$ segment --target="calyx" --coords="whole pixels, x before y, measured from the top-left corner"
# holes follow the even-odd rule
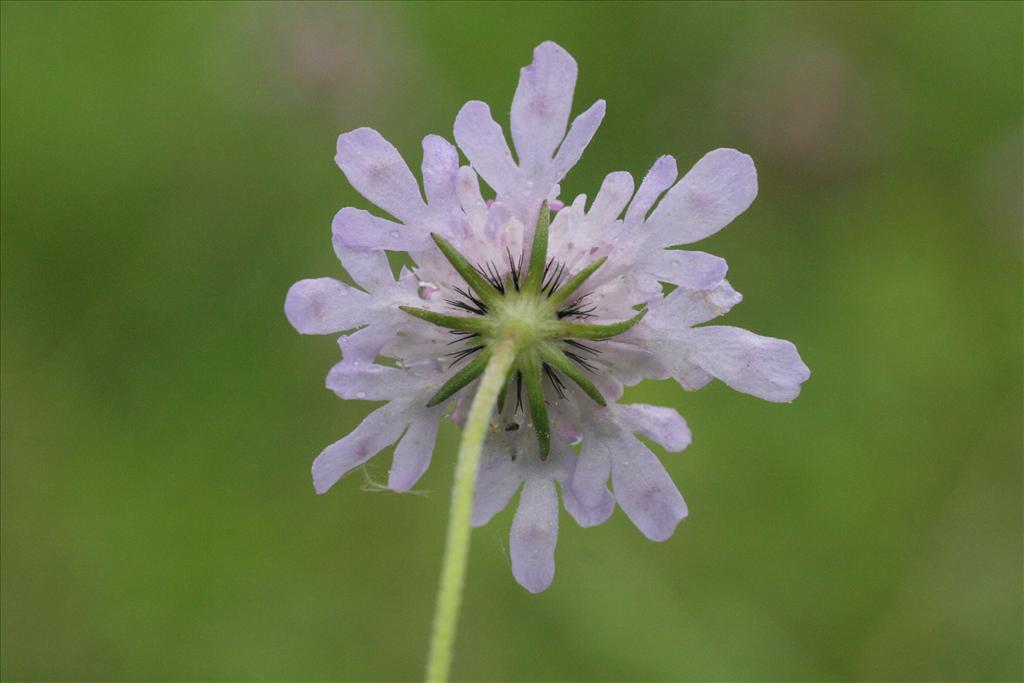
[[[550,214],[546,203],[542,206],[526,269],[508,253],[508,272],[503,274],[493,262],[483,268],[473,265],[445,238],[435,233],[431,235],[440,250],[468,287],[454,290],[462,299],[448,300],[449,305],[470,315],[449,315],[417,307],[401,306],[403,311],[422,320],[448,329],[468,346],[453,353],[453,366],[468,358],[469,362],[448,379],[429,401],[428,406],[439,405],[483,374],[494,348],[502,340],[512,338],[517,348],[516,358],[498,400],[498,413],[502,412],[510,384],[515,381],[518,410],[524,389],[531,421],[536,433],[541,458],[546,459],[550,449],[550,426],[542,379],[546,375],[555,391],[564,397],[564,375],[600,406],[606,405],[605,398],[586,374],[597,369],[585,356],[601,353],[584,342],[609,339],[628,330],[644,317],[646,309],[626,321],[604,325],[585,324],[593,309],[584,306],[586,295],[576,296],[580,287],[606,262],[604,258],[594,261],[567,279],[565,266],[547,260]]]

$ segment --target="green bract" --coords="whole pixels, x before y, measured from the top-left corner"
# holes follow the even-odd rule
[[[603,258],[591,263],[563,283],[564,267],[547,262],[547,252],[550,215],[546,202],[542,207],[525,273],[510,259],[510,273],[501,276],[493,266],[484,271],[473,265],[446,240],[438,234],[432,234],[433,241],[469,287],[469,291],[459,291],[469,302],[458,306],[472,315],[466,316],[449,315],[414,307],[402,306],[403,311],[428,322],[463,334],[469,347],[456,353],[457,361],[476,354],[463,368],[455,373],[428,402],[428,406],[438,405],[475,380],[482,374],[496,346],[503,340],[512,340],[516,350],[515,360],[505,379],[505,388],[500,394],[498,411],[501,411],[508,386],[515,377],[518,396],[525,392],[529,415],[537,435],[541,457],[546,459],[550,445],[549,419],[543,389],[543,376],[547,375],[556,391],[562,393],[560,374],[578,385],[584,393],[601,406],[606,403],[602,394],[585,373],[596,368],[572,350],[581,348],[578,340],[602,340],[611,338],[633,327],[645,315],[645,310],[626,321],[604,325],[593,325],[566,320],[586,317],[578,304],[582,297],[576,295],[581,286],[605,262]]]

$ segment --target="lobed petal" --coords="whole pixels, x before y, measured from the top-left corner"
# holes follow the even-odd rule
[[[394,320],[382,315],[383,320],[379,320],[351,334],[338,339],[345,364],[360,366],[371,364],[384,348],[395,336],[401,327],[404,320]]]
[[[606,485],[602,486],[592,506],[585,506],[576,496],[570,484],[562,487],[563,505],[580,527],[587,528],[600,525],[609,519],[615,508],[615,498]]]
[[[521,467],[512,456],[510,440],[501,435],[489,435],[485,447],[485,454],[478,473],[471,524],[476,527],[484,525],[505,508],[523,481]]]
[[[749,156],[733,149],[719,149],[708,153],[666,194],[647,221],[647,228],[658,243],[664,246],[687,244],[698,241],[722,229],[750,206],[757,194],[757,178],[753,162]]]
[[[636,315],[635,305],[661,300],[662,294],[662,284],[649,274],[638,269],[634,263],[629,266],[633,269],[619,268],[620,262],[613,266],[621,274],[608,278],[608,273],[602,273],[603,267],[592,278],[597,281],[593,285],[586,300],[588,305],[595,306],[600,313],[600,322],[611,323],[629,319]]]
[[[651,540],[664,541],[670,537],[678,524],[688,514],[685,502],[658,458],[642,442],[631,440],[628,451],[621,452],[612,465],[612,481],[616,500],[621,508],[642,533]]]
[[[326,386],[341,398],[373,401],[390,400],[401,397],[408,393],[409,378],[407,372],[391,367],[371,363],[355,362],[346,355],[345,360],[332,367],[327,376]]]
[[[599,371],[588,375],[588,377],[596,386],[607,401],[613,403],[621,398],[624,390],[622,383],[607,371]],[[600,412],[600,407],[594,408]],[[581,398],[580,400],[590,400]]]
[[[350,207],[339,210],[332,222],[332,239],[336,252],[344,250],[369,250],[412,251],[426,249],[430,243],[429,232],[419,227],[398,223],[374,216],[367,211]]]
[[[708,384],[714,379],[712,375],[699,366],[682,359],[677,365],[672,375],[683,388],[688,391],[696,391],[702,388]]]
[[[732,288],[728,281],[721,281],[713,289],[703,290],[681,287],[677,288],[660,300],[651,304],[645,317],[641,324],[660,331],[664,337],[664,331],[679,331],[709,321],[726,313],[742,300],[742,296]]]
[[[335,160],[353,187],[369,200],[403,222],[410,222],[424,213],[425,207],[417,181],[397,150],[375,130],[370,128],[361,128],[339,135]]]
[[[459,147],[468,159],[476,172],[499,194],[516,190],[519,177],[519,171],[514,162],[501,128],[494,120],[487,104],[479,101],[470,101],[463,106],[457,115],[454,126],[454,135]]]
[[[420,413],[420,417],[412,422],[396,448],[394,453],[392,466],[389,474],[388,487],[397,492],[405,492],[412,488],[421,477],[429,465],[435,445],[439,422],[443,409],[423,409]]]
[[[510,117],[510,129],[522,171],[529,177],[539,177],[549,163],[565,134],[571,107],[577,75],[577,63],[563,48],[548,40],[535,48],[533,62],[520,70],[520,80],[513,99]]]
[[[800,357],[796,347],[789,341],[761,336],[740,328],[725,326],[710,326],[692,330],[693,337],[691,359],[704,370],[736,390],[773,402],[790,402],[799,395],[801,384],[809,378],[810,372]]]
[[[672,156],[665,155],[657,159],[644,178],[632,201],[629,206],[625,219],[627,225],[638,225],[642,223],[650,210],[661,195],[672,186],[678,176],[676,161]]]
[[[373,293],[386,289],[394,285],[395,281],[386,253],[382,250],[353,250],[340,243],[335,236],[333,244],[336,255],[342,265],[356,283],[365,291]]]
[[[457,190],[456,185],[459,168],[458,151],[450,142],[438,135],[427,135],[423,141],[423,157],[422,170],[424,187],[428,203],[432,208],[439,207],[454,207],[456,203]]]
[[[684,418],[674,409],[666,407],[643,404],[627,404],[615,406],[617,419],[634,433],[638,433],[658,443],[670,452],[678,452],[687,448],[692,440],[692,435]]]
[[[585,505],[576,497],[571,484],[576,469],[581,459],[564,444],[557,444],[554,450],[559,461],[565,463],[564,472],[558,480],[561,486],[563,503],[566,509],[578,524],[585,528],[599,525],[603,523],[610,517],[614,510],[615,502],[613,495],[606,485],[601,485],[602,490],[591,501],[591,505]]]
[[[553,185],[561,181],[569,170],[574,167],[579,160],[603,119],[605,112],[605,100],[598,100],[587,110],[578,116],[573,122],[568,134],[562,142],[554,159],[548,177],[544,179],[546,183]],[[547,196],[547,191],[542,196]]]
[[[671,376],[670,371],[656,354],[641,346],[614,338],[609,340],[601,341],[601,358],[615,378],[627,386],[633,386],[646,379],[661,380]]]
[[[325,493],[343,476],[354,468],[364,463],[383,449],[396,441],[408,425],[408,421],[403,419],[403,407],[388,404],[372,412],[348,435],[324,449],[313,463],[312,472],[315,490],[319,494]]]
[[[668,250],[659,249],[645,256],[638,267],[659,280],[694,290],[711,290],[724,280],[728,268],[727,262],[723,258],[702,252],[672,249]]]
[[[626,172],[615,172],[606,176],[598,193],[594,200],[590,210],[587,214],[587,218],[596,221],[600,224],[605,224],[615,221],[629,202],[633,194],[634,184],[632,176]]]
[[[553,481],[539,478],[526,480],[510,532],[510,551],[513,574],[519,584],[532,593],[542,592],[549,587],[553,579],[555,569],[554,552],[557,541],[558,523],[558,499]]]
[[[486,219],[487,211],[487,205],[482,197],[477,176],[473,169],[467,165],[458,169],[457,180],[457,194],[460,205],[465,213],[472,219],[479,222]]]
[[[622,438],[596,431],[587,435],[584,439],[581,455],[572,475],[570,486],[574,498],[584,507],[593,509],[601,506],[611,469],[611,463],[615,453],[621,446]]]
[[[330,334],[353,328],[365,324],[370,316],[369,306],[371,302],[370,296],[361,291],[332,278],[305,279],[296,283],[289,289],[284,306],[286,317],[296,330],[303,334]]]

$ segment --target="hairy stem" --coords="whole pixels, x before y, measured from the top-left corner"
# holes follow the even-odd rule
[[[517,345],[514,336],[504,338],[495,348],[482,377],[467,418],[459,447],[451,507],[427,668],[427,681],[431,683],[448,681],[465,576],[469,549],[474,492],[484,443],[495,402],[516,357]]]

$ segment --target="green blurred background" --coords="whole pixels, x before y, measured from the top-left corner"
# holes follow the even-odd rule
[[[701,246],[730,260],[732,282],[747,298],[725,321],[796,342],[814,375],[793,405],[771,405],[715,385],[693,395],[666,381],[632,388],[626,399],[676,406],[692,424],[694,444],[664,461],[690,504],[691,516],[666,544],[648,543],[618,511],[607,525],[582,531],[563,514],[554,585],[533,597],[512,581],[507,550],[509,510],[475,535],[454,676],[466,680],[1020,680],[1022,676],[1022,4],[81,4],[2,4],[2,675],[4,679],[408,680],[422,675],[458,433],[447,424],[420,496],[373,492],[390,464],[386,453],[321,497],[313,495],[308,466],[320,449],[355,426],[372,406],[337,400],[322,384],[339,351],[331,338],[300,338],[285,321],[281,304],[293,280],[340,273],[330,246],[330,218],[343,205],[367,208],[332,162],[336,134],[366,124],[381,130],[418,168],[420,139],[431,131],[446,135],[462,102],[484,98],[504,120],[519,71],[544,38],[562,43],[581,64],[576,112],[600,96],[609,100],[607,120],[562,192],[594,192],[605,172],[628,169],[639,179],[657,155],[672,153],[686,169],[708,149],[731,145],[751,153],[759,167],[760,196],[749,212]]]

